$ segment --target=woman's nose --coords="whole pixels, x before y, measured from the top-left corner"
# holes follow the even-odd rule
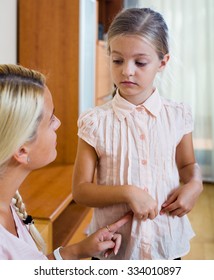
[[[56,120],[54,130],[55,128],[55,131],[60,127],[61,123],[61,122],[55,115]]]

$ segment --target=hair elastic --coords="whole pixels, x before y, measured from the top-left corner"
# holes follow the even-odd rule
[[[23,220],[24,224],[33,224],[34,222],[34,221],[31,215],[27,215],[26,219]]]

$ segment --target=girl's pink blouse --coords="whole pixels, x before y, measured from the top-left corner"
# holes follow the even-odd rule
[[[29,232],[27,227],[20,219],[16,213],[12,205],[11,207],[12,211],[17,230],[18,234],[18,238],[9,232],[0,224],[0,260],[47,260],[47,258],[43,253],[38,250]]]
[[[113,99],[104,105],[90,109],[79,117],[78,124],[78,136],[85,141],[95,149],[99,159],[97,169],[97,183],[100,185],[134,185],[140,188],[147,188],[152,197],[158,202],[159,212],[162,205],[171,191],[179,186],[179,176],[175,160],[176,148],[184,135],[192,132],[193,128],[193,121],[190,108],[182,103],[175,102],[164,98],[160,96],[157,90],[142,104],[136,106],[124,99],[117,93]],[[184,255],[189,251],[190,247],[189,241],[194,235],[192,228],[186,215],[181,218],[177,217],[173,217],[166,215],[159,215],[153,220],[140,221],[134,218],[131,226],[126,225],[121,228],[121,232],[123,237],[122,245],[117,256],[110,254],[110,259],[172,259],[180,257]],[[95,208],[90,228],[92,232],[105,225],[113,222],[130,210],[127,204],[120,204],[107,207]],[[101,254],[98,258],[105,259]]]

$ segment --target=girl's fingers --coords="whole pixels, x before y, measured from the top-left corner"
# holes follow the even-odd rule
[[[174,193],[176,192],[172,193],[162,205],[162,208],[165,208],[166,207],[175,201],[177,197],[176,193]]]

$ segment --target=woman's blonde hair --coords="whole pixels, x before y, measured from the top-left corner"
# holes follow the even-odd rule
[[[110,41],[116,36],[133,35],[137,35],[142,37],[152,44],[152,46],[156,49],[159,59],[163,59],[164,55],[169,52],[168,37],[168,28],[161,14],[149,8],[129,8],[122,11],[116,15],[112,22],[110,26],[107,34],[108,50],[110,53]]]
[[[14,153],[25,143],[35,139],[38,126],[42,118],[44,103],[44,99],[45,77],[39,72],[25,68],[21,66],[8,64],[9,65],[0,65],[0,176],[3,176],[5,170]],[[24,221],[26,221],[28,215],[21,197],[18,191],[17,191],[12,202],[13,202],[14,206],[19,217]],[[30,232],[36,243],[40,249],[44,250],[44,242],[32,222],[29,226]]]

